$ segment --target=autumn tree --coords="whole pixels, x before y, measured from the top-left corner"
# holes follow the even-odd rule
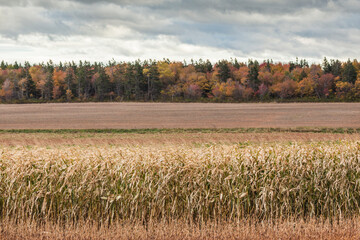
[[[12,94],[11,98],[18,99],[22,98],[23,94],[22,93],[22,89],[20,88],[21,74],[22,72],[20,68],[13,68],[15,69],[10,70],[8,74],[7,79],[10,81],[12,89]]]
[[[46,86],[47,76],[46,72],[43,69],[40,65],[38,65],[30,67],[29,71],[32,81],[34,81],[36,88],[40,93],[41,98],[44,99],[45,97]]]
[[[9,101],[20,99],[40,99],[44,100],[59,99],[66,99],[70,101],[75,97],[81,100],[93,100],[103,101],[107,99],[147,101],[153,101],[161,99],[175,101],[188,99],[194,101],[201,99],[212,99],[222,101],[249,101],[253,99],[262,100],[271,98],[316,97],[320,99],[327,98],[354,100],[359,98],[360,80],[360,63],[356,60],[344,62],[324,58],[322,65],[314,64],[310,66],[306,60],[286,63],[274,63],[268,59],[260,64],[256,61],[249,60],[248,64],[238,62],[235,58],[230,61],[224,60],[219,61],[213,66],[209,60],[191,61],[191,65],[185,62],[172,62],[167,59],[160,61],[148,61],[120,62],[110,61],[106,66],[102,63],[92,63],[84,61],[55,64],[51,61],[35,65],[17,63],[9,64],[2,61],[0,72],[0,81],[1,99]]]
[[[202,94],[203,97],[207,97],[211,91],[213,86],[211,82],[208,78],[207,75],[201,72],[202,73],[198,73],[197,76],[196,85],[198,85],[200,87]]]
[[[343,100],[347,100],[351,99],[352,95],[352,92],[353,84],[349,82],[337,81],[336,86],[336,93],[338,98]]]
[[[172,71],[170,63],[166,61],[159,61],[158,63],[157,61],[157,66],[160,80],[162,85],[165,86],[170,85],[175,83],[175,72]]]
[[[246,66],[241,66],[241,67],[233,72],[234,80],[239,82],[243,85],[248,85],[248,84],[247,80],[248,82],[249,68]]]
[[[215,84],[212,90],[212,95],[215,99],[220,100],[225,98],[226,94],[226,87],[224,82],[219,82]]]
[[[195,84],[191,84],[188,86],[187,87],[185,91],[185,97],[191,99],[191,100],[195,100],[200,98],[202,94],[201,88],[197,85]]]
[[[360,98],[360,78],[359,76],[355,83],[353,87],[353,94],[355,98]]]
[[[268,85],[267,85],[263,83],[259,86],[258,92],[260,99],[263,100],[266,98],[267,98],[268,94],[269,94],[269,90]]]
[[[260,83],[265,85],[266,86],[270,86],[273,82],[273,76],[270,72],[266,71],[264,72],[259,72],[258,78]]]
[[[323,74],[315,85],[315,92],[319,99],[320,98],[327,98],[331,94],[334,83],[334,75],[330,74],[332,73],[326,73],[328,74]]]
[[[243,99],[244,97],[250,97],[245,95],[245,87],[241,85],[238,81],[234,81],[229,79],[225,85],[225,95],[233,100],[234,100],[238,101]]]
[[[56,99],[61,98],[59,97],[64,96],[66,90],[65,84],[66,72],[63,71],[58,69],[59,68],[55,68],[52,76],[54,85],[53,90],[53,98]]]
[[[8,79],[6,79],[2,85],[2,87],[0,91],[0,97],[4,98],[6,101],[10,101],[12,99],[13,93],[13,89],[14,87],[12,82]]]
[[[303,79],[298,83],[298,87],[296,92],[301,96],[299,97],[311,97],[313,95],[314,91],[315,84],[314,80],[309,77]]]
[[[271,87],[271,91],[275,94],[282,99],[287,98],[295,97],[296,91],[298,87],[296,82],[290,79],[288,79],[283,82],[278,83]]]

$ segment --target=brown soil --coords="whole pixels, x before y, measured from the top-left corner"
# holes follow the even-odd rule
[[[115,128],[128,129],[151,128],[228,128],[251,127],[360,127],[360,103],[288,103],[284,104],[270,103],[238,104],[214,103],[53,103],[51,104],[32,104],[14,105],[4,104],[0,105],[0,129],[100,129]]]

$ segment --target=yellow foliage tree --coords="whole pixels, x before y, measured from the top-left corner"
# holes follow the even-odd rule
[[[306,78],[305,78],[298,83],[298,87],[296,91],[301,97],[305,97],[304,96],[308,97],[313,96],[314,92],[314,88],[315,84],[313,80],[309,77],[308,77]]]

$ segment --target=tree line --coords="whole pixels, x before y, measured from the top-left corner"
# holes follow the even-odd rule
[[[321,64],[309,64],[305,59],[298,59],[294,62],[283,63],[266,60],[260,63],[255,60],[240,63],[237,59],[221,60],[213,64],[208,60],[202,60],[187,62],[172,61],[165,59],[157,62],[153,60],[126,62],[91,63],[87,61],[70,62],[55,64],[50,60],[46,63],[34,64],[27,62],[23,64],[15,63],[9,64],[2,61],[0,67],[0,101],[4,102],[93,101],[204,101],[237,102],[283,100],[355,101],[360,100],[360,64],[356,59],[343,62],[335,59],[327,60],[325,57]]]

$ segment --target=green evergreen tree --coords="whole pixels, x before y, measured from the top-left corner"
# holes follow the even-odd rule
[[[338,60],[334,60],[332,59],[330,64],[331,66],[331,72],[336,78],[336,76],[340,76],[342,72],[342,65],[340,61]]]
[[[231,77],[230,74],[230,70],[228,64],[229,63],[225,60],[224,60],[217,62],[217,65],[219,69],[218,75],[217,75],[220,79],[220,81],[224,82],[228,81],[226,80]]]
[[[26,81],[25,94],[27,99],[32,98],[39,98],[40,96],[36,88],[36,84],[35,83],[32,79],[31,75],[29,74],[29,70],[30,69],[26,68],[25,73]]]
[[[157,64],[156,62],[152,62],[149,69],[149,96],[152,102],[156,97],[157,99],[160,94],[160,90],[162,89],[162,84],[159,77],[159,73],[158,69]]]
[[[258,78],[259,72],[259,64],[257,60],[254,61],[250,60],[249,59],[248,68],[249,66],[248,82],[251,88],[257,91],[259,86],[260,82]]]
[[[323,62],[322,66],[324,74],[331,73],[332,71],[332,70],[331,66],[326,57],[325,56]]]
[[[239,69],[240,67],[240,65],[236,58],[235,59],[233,65],[236,69]]]
[[[13,66],[13,69],[19,69],[19,65],[16,60]]]
[[[2,70],[5,70],[7,67],[7,63],[6,65],[3,59],[1,62],[0,68],[1,67]]]
[[[351,83],[355,83],[355,82],[357,78],[357,72],[354,66],[350,60],[350,58],[344,65],[342,73],[342,81]]]

